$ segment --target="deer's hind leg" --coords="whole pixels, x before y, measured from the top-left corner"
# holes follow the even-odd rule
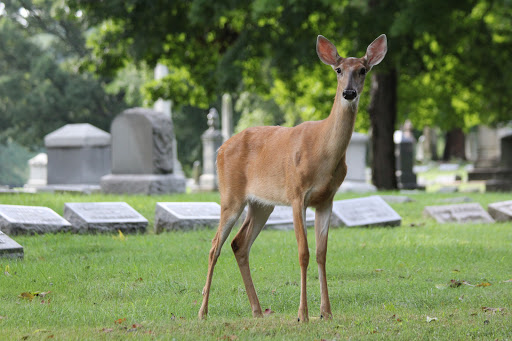
[[[199,319],[203,319],[206,318],[208,311],[208,303],[210,290],[214,268],[221,251],[223,245],[230,233],[234,225],[238,219],[245,205],[245,202],[236,202],[238,203],[233,203],[221,205],[221,215],[218,229],[215,236],[212,241],[212,247],[209,253],[209,257],[207,277],[206,283],[202,292],[203,296],[202,304],[198,314]]]
[[[250,203],[248,209],[248,214],[242,226],[232,242],[231,245],[241,273],[248,297],[251,305],[252,311],[254,317],[262,317],[262,310],[255,290],[250,271],[249,262],[249,253],[253,243],[263,228],[274,208],[273,206],[266,206],[255,203]]]

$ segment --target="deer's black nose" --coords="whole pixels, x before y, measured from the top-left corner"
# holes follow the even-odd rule
[[[357,95],[357,94],[356,90],[350,89],[345,89],[342,94],[344,99],[349,100],[353,100]]]

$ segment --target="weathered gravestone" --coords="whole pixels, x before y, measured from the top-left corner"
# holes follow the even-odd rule
[[[467,204],[448,205],[436,206],[428,206],[424,208],[424,214],[425,214],[433,218],[440,223],[490,223],[494,222],[491,216],[484,210],[480,204],[476,203],[469,203]]]
[[[212,202],[160,202],[156,204],[155,215],[155,233],[160,233],[164,231],[181,230],[192,230],[205,227],[212,228],[216,228],[219,222],[221,209],[219,204]]]
[[[201,137],[203,144],[203,173],[200,177],[200,189],[203,191],[214,191],[218,189],[218,180],[216,164],[217,152],[223,141],[222,132],[218,129],[219,123],[219,116],[217,111],[215,108],[211,108],[207,116],[209,128],[203,133]]]
[[[396,175],[399,189],[413,189],[418,188],[417,177],[413,171],[414,157],[414,151],[415,139],[412,133],[412,125],[409,120],[406,120],[403,128],[403,132],[394,135],[396,164]]]
[[[293,222],[293,211],[292,207],[288,206],[275,206],[275,207],[265,225],[266,229],[280,230],[289,231],[294,229]],[[313,210],[306,208],[305,223],[308,228],[309,227],[314,226],[315,214]]]
[[[166,114],[149,109],[139,108],[133,108],[124,111],[115,118],[111,125],[112,141],[112,173],[101,177],[101,188],[104,193],[128,193],[155,194],[179,192],[184,192],[186,180],[181,176],[174,174],[173,155],[173,127],[171,119]]]
[[[331,216],[330,225],[334,227],[341,226],[345,226],[349,227],[356,226],[400,226],[402,218],[379,196],[371,196],[368,197],[335,201],[333,204],[333,208]]]
[[[414,200],[407,196],[391,195],[380,195],[380,196],[383,200],[389,204],[392,203],[404,203],[413,202]]]
[[[10,235],[31,234],[39,234],[71,231],[71,224],[48,207],[8,205],[0,205],[0,230]]]
[[[99,186],[101,177],[110,172],[111,161],[110,134],[89,124],[68,124],[57,130],[45,136],[44,140],[47,151],[47,183],[49,186],[54,185],[94,185]]]
[[[47,185],[47,168],[48,158],[46,153],[39,153],[34,157],[28,160],[29,170],[29,178],[27,184],[23,187],[26,189],[33,189]]]
[[[23,247],[5,234],[1,231],[0,232],[0,257],[11,258],[23,258],[24,256],[24,252]]]
[[[504,221],[512,221],[512,200],[508,201],[501,202],[493,203],[492,203],[488,205],[488,213],[497,221],[503,222]]]
[[[124,202],[93,202],[91,203],[66,203],[64,207],[64,218],[68,220],[72,225],[72,231],[78,233],[96,233],[121,231],[123,233],[145,233],[149,221],[141,215],[129,205]]]
[[[368,140],[369,139],[367,135],[360,133],[354,132],[352,136],[346,152],[347,175],[340,187],[340,192],[375,192],[377,188],[373,185],[366,182],[366,155]]]

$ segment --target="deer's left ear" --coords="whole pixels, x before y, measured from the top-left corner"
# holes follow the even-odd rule
[[[368,47],[366,53],[364,57],[368,65],[369,69],[370,69],[375,65],[379,64],[384,58],[386,54],[387,50],[387,39],[385,34],[382,34],[371,43]]]

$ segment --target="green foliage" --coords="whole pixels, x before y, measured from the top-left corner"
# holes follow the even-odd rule
[[[6,144],[0,144],[0,185],[23,186],[29,177],[27,161],[36,154],[30,152],[25,148],[11,141],[7,141]]]
[[[299,300],[300,277],[295,236],[291,231],[262,231],[251,251],[251,270],[262,308],[274,311],[262,319],[253,319],[236,261],[228,244],[223,249],[215,270],[210,300],[209,319],[197,322],[197,314],[202,298],[201,292],[206,276],[208,256],[214,231],[204,230],[182,233],[127,235],[123,239],[113,235],[79,235],[63,234],[14,237],[25,249],[25,260],[0,259],[0,339],[13,339],[166,339],[200,340],[211,339],[291,340],[334,339],[506,339],[512,332],[510,321],[512,299],[510,277],[510,226],[506,224],[441,225],[421,215],[423,207],[454,195],[423,194],[411,194],[416,202],[392,205],[404,219],[402,226],[393,228],[334,228],[330,230],[327,263],[327,276],[334,319],[330,321],[318,319],[320,299],[314,252],[315,238],[313,229],[307,229],[311,255],[308,276],[308,299],[311,321],[306,325],[297,324],[296,317]],[[207,201],[219,199],[209,193],[184,196],[44,195],[0,195],[1,203],[50,206],[61,214],[64,202],[93,201],[126,201],[149,219],[153,216],[155,202],[180,200]],[[482,204],[507,199],[507,194],[466,194]],[[476,285],[487,281],[491,286],[450,285],[452,281]],[[23,292],[40,293],[31,300],[20,296]],[[506,309],[498,312],[484,311],[483,307]],[[438,319],[427,323],[427,317]]]

